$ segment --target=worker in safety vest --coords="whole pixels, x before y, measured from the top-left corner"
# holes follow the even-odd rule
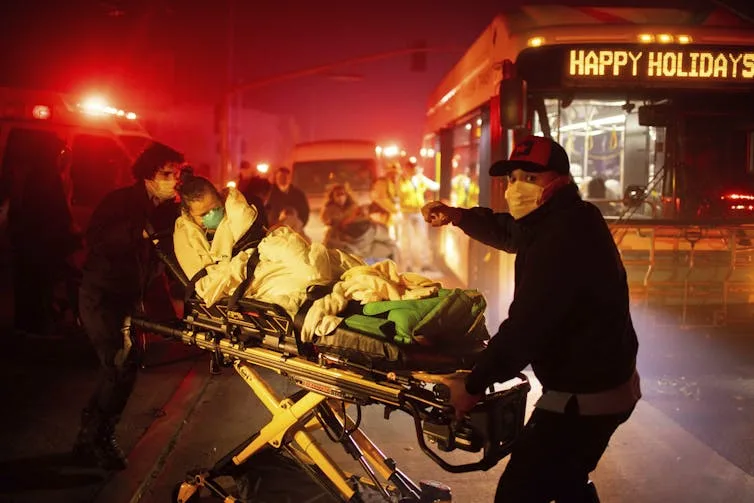
[[[399,163],[393,163],[386,167],[385,175],[375,180],[370,191],[371,202],[370,209],[370,214],[379,214],[382,218],[380,219],[388,228],[391,238],[397,241],[399,240],[399,229],[402,216],[400,204],[400,185],[402,169]]]
[[[401,179],[399,187],[399,204],[403,218],[401,222],[400,241],[401,255],[403,262],[402,266],[404,270],[422,273],[434,272],[431,266],[432,257],[430,252],[429,243],[428,227],[421,213],[421,209],[425,204],[425,195],[427,191],[437,192],[440,184],[424,175],[423,167],[414,161],[408,161],[406,170],[410,175]]]
[[[452,206],[464,208],[470,208],[478,205],[479,195],[479,186],[470,176],[471,170],[471,166],[466,166],[462,173],[460,173],[453,177],[451,181],[451,188],[450,201]]]

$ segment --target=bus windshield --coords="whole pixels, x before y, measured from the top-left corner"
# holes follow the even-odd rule
[[[298,162],[293,164],[293,184],[308,194],[318,194],[326,192],[329,187],[334,184],[347,184],[351,191],[368,191],[373,181],[376,167],[374,159],[355,159],[353,160],[325,160]]]
[[[685,131],[684,141],[679,141],[677,135],[671,135],[665,125],[647,126],[639,124],[639,110],[646,102],[633,102],[617,99],[582,98],[578,96],[566,99],[544,99],[535,115],[534,134],[549,134],[565,147],[571,162],[571,172],[584,197],[597,205],[605,216],[624,216],[634,218],[665,218],[679,216],[695,217],[718,212],[721,199],[731,194],[748,194],[752,192],[751,162],[747,162],[752,124],[741,112],[741,106],[717,105],[713,115],[691,102],[668,95],[668,99],[656,99],[653,103],[671,110],[667,124],[681,124]],[[676,200],[680,213],[672,214],[674,205],[669,203]],[[701,97],[695,102],[705,102]]]

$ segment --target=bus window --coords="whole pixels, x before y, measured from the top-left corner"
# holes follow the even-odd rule
[[[478,205],[479,189],[478,183],[479,175],[479,149],[482,121],[480,117],[473,117],[456,125],[453,132],[453,156],[451,162],[452,172],[451,179],[450,202],[453,207],[470,208]]]
[[[299,188],[307,195],[324,193],[334,183],[347,184],[352,191],[359,192],[364,192],[369,190],[373,181],[376,167],[374,160],[325,160],[321,161],[298,162],[293,165],[293,184]]]
[[[120,172],[128,166],[129,162],[123,151],[113,139],[107,137],[81,134],[76,136],[72,144],[72,154],[71,177],[73,188],[72,204],[78,206],[94,207],[103,196],[117,187]]]

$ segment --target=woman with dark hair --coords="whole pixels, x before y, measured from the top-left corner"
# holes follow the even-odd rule
[[[208,179],[187,174],[182,179],[178,190],[181,201],[181,216],[176,220],[173,236],[175,256],[185,275],[192,281],[194,290],[209,306],[223,296],[228,294],[246,278],[246,268],[250,252],[265,235],[263,223],[258,220],[258,213],[255,207],[248,204],[242,193],[234,187],[229,187],[222,195]]]
[[[82,424],[74,448],[74,454],[84,462],[90,462],[108,470],[126,469],[127,461],[115,438],[115,428],[134,387],[138,365],[136,352],[125,344],[121,330],[126,317],[137,310],[149,292],[149,302],[145,302],[145,308],[156,316],[175,316],[168,294],[166,277],[148,236],[172,228],[178,215],[175,190],[179,169],[185,158],[181,153],[163,144],[154,143],[143,151],[132,167],[136,181],[133,185],[118,189],[106,195],[94,211],[85,235],[87,258],[84,264],[79,299],[80,318],[101,362],[101,375],[96,389],[82,413]]]

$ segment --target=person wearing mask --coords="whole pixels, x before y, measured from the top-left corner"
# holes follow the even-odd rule
[[[268,215],[276,220],[269,222],[271,226],[277,223],[279,215],[288,208],[294,208],[298,218],[305,227],[309,220],[310,208],[308,199],[302,190],[292,184],[292,175],[290,169],[284,166],[277,169],[275,175],[275,182],[272,187],[268,202]]]
[[[421,211],[425,203],[425,195],[427,191],[439,191],[439,183],[425,176],[423,171],[423,167],[415,162],[409,161],[407,171],[411,175],[401,181],[399,190],[400,206],[403,217],[401,222],[400,243],[401,257],[403,261],[403,268],[408,271],[427,274],[435,272],[431,266],[432,258],[427,224],[423,219]]]
[[[179,213],[175,190],[179,170],[184,158],[182,154],[163,144],[153,143],[142,152],[131,168],[136,181],[133,185],[115,190],[104,197],[94,211],[85,234],[88,255],[84,264],[79,299],[79,313],[84,328],[99,358],[101,370],[96,389],[82,412],[82,423],[74,447],[74,456],[80,460],[108,470],[124,470],[127,466],[127,460],[115,437],[115,428],[134,388],[138,365],[136,347],[124,340],[122,329],[125,318],[140,309],[142,301],[148,295],[152,301],[143,307],[155,316],[174,317],[165,275],[149,237],[154,234],[169,234]],[[171,242],[165,250],[172,250]]]
[[[596,489],[589,480],[616,429],[628,419],[641,395],[636,363],[638,344],[629,309],[629,295],[625,268],[606,222],[595,205],[583,201],[569,171],[569,160],[564,148],[549,138],[529,136],[516,146],[509,160],[492,164],[489,175],[506,177],[508,213],[495,213],[487,208],[460,209],[432,201],[422,211],[432,226],[456,225],[472,238],[498,249],[515,254],[515,293],[508,315],[465,379],[448,380],[451,403],[460,419],[477,403],[487,386],[513,379],[530,363],[544,391],[515,446],[497,488],[495,502],[599,502]]]

